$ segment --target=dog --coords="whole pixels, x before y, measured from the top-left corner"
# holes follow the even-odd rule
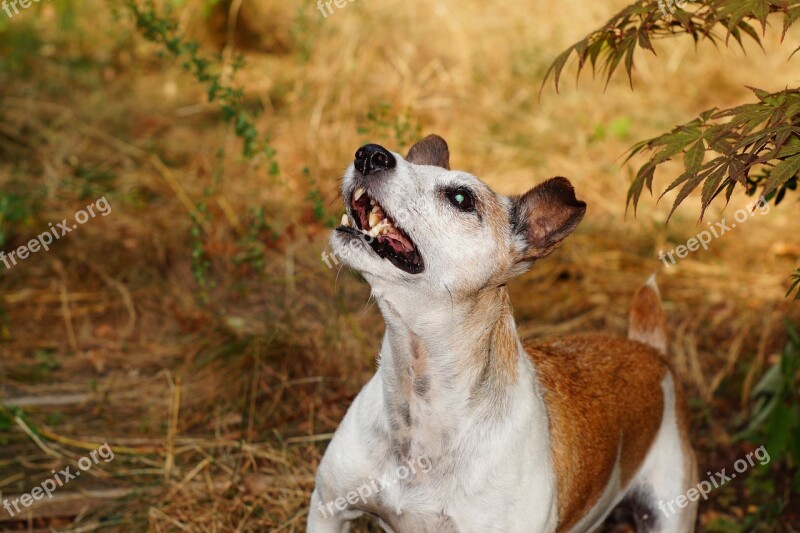
[[[628,340],[585,334],[524,348],[515,326],[506,282],[554,251],[582,220],[586,208],[567,179],[559,177],[545,181],[519,197],[498,195],[472,174],[450,170],[448,145],[440,136],[430,135],[413,146],[405,158],[376,144],[362,146],[343,177],[342,190],[346,213],[330,239],[334,252],[368,281],[386,325],[377,372],[357,396],[334,435],[320,463],[310,504],[307,531],[317,533],[348,531],[351,521],[367,513],[386,531],[402,532],[515,532],[594,531],[619,503],[630,503],[638,531],[684,533],[694,529],[698,503],[685,499],[672,513],[656,511],[660,502],[673,500],[697,484],[696,459],[689,441],[687,407],[665,357],[667,345],[664,316],[654,278],[639,289],[633,298]]]

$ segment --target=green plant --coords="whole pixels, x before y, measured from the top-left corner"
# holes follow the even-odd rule
[[[371,106],[365,117],[368,126],[359,126],[357,130],[360,135],[369,134],[373,135],[386,136],[392,135],[397,146],[402,147],[409,146],[421,139],[422,128],[420,124],[412,120],[411,115],[408,111],[396,113],[390,103],[380,103]]]
[[[7,437],[14,422],[14,414],[11,409],[11,408],[0,405],[0,444],[7,445],[9,441],[8,437]]]
[[[83,200],[97,198],[114,188],[116,177],[112,172],[100,168],[78,165],[74,170],[74,179],[71,184],[75,186],[79,191],[79,198]]]
[[[800,300],[800,268],[795,273],[790,276],[790,279],[792,279],[792,283],[786,295],[788,297],[793,291],[797,290],[794,297],[794,301]]]
[[[253,106],[245,105],[244,91],[222,76],[223,67],[221,58],[204,55],[198,43],[180,34],[177,22],[170,17],[168,3],[160,13],[153,0],[124,0],[124,4],[134,17],[137,28],[146,39],[163,47],[161,54],[167,53],[181,61],[181,66],[205,87],[209,102],[218,102],[223,121],[231,124],[235,133],[242,141],[242,155],[248,160],[260,154],[266,159],[269,174],[274,177],[280,174],[275,151],[269,143],[267,138],[259,133],[255,125]],[[209,299],[209,290],[217,286],[211,276],[213,254],[209,252],[208,236],[202,228],[214,225],[220,211],[208,207],[214,205],[225,166],[224,152],[221,148],[217,154],[212,183],[204,190],[204,198],[197,204],[198,216],[192,216],[190,246],[192,274],[199,287],[199,297],[203,302]],[[236,252],[226,258],[236,267],[251,266],[257,271],[262,271],[265,259],[263,243],[259,239],[266,225],[262,210],[259,221],[253,226],[248,225],[244,234],[239,236],[236,242]],[[244,65],[240,56],[232,65],[232,73],[229,79]],[[206,17],[218,0],[205,0],[204,6]]]
[[[775,469],[781,460],[785,462],[784,466],[794,471],[793,486],[795,491],[800,492],[800,436],[800,335],[795,326],[787,322],[787,329],[790,338],[779,361],[768,370],[754,388],[751,397],[753,408],[749,425],[741,436],[754,442],[763,443],[772,457],[779,459],[772,465]]]
[[[0,74],[13,75],[26,78],[32,76],[35,70],[31,64],[30,57],[39,51],[43,42],[30,16],[13,24],[3,11],[0,11]]]
[[[641,152],[649,152],[648,161],[639,169],[628,192],[628,205],[632,204],[635,212],[644,186],[652,193],[654,174],[659,165],[681,156],[685,171],[663,191],[661,195],[681,187],[669,215],[697,188],[701,188],[701,219],[710,203],[724,193],[726,204],[737,185],[751,195],[759,194],[760,199],[779,203],[789,191],[795,191],[800,170],[800,89],[789,89],[773,93],[751,88],[758,101],[730,109],[711,109],[701,113],[699,117],[664,134],[637,144],[631,148],[628,159]],[[577,56],[579,73],[590,66],[595,74],[599,68],[607,82],[622,64],[633,86],[632,70],[637,47],[654,53],[653,40],[687,33],[696,41],[730,44],[732,39],[744,49],[746,36],[760,46],[761,40],[756,25],[765,33],[769,14],[782,14],[782,38],[800,16],[800,0],[690,0],[682,7],[674,6],[675,13],[668,17],[657,0],[637,0],[614,16],[604,25],[570,47],[557,57],[546,73],[545,83],[552,74],[556,89],[568,59]],[[795,282],[789,292],[800,289]]]
[[[200,202],[197,206],[197,208],[202,220],[192,215],[192,225],[190,230],[191,238],[190,242],[191,254],[191,268],[193,276],[200,289],[200,298],[204,301],[208,298],[208,294],[207,290],[212,283],[208,278],[211,267],[211,263],[205,251],[205,236],[202,225],[203,221],[208,221],[210,218],[207,211],[205,202]]]
[[[771,94],[752,88],[761,102],[721,111],[708,110],[691,122],[677,127],[671,132],[635,145],[628,156],[628,160],[643,149],[658,153],[640,169],[629,191],[628,200],[636,206],[644,186],[651,190],[654,171],[659,164],[680,154],[683,156],[684,172],[668,186],[661,196],[680,186],[680,190],[670,212],[670,216],[685,198],[701,184],[701,218],[712,201],[724,191],[727,201],[738,183],[752,196],[760,189],[760,198],[766,201],[774,200],[777,205],[788,191],[797,187],[796,175],[800,168],[800,136],[793,132],[799,125],[786,117],[800,110],[800,90],[789,90]],[[721,154],[704,164],[706,150]],[[761,172],[751,173],[754,168],[760,168]]]
[[[306,194],[305,199],[311,207],[311,212],[315,220],[328,227],[334,227],[339,224],[340,217],[335,214],[330,211],[326,206],[325,194],[323,192],[316,179],[312,176],[309,167],[303,168],[303,175],[309,184],[309,192]]]
[[[715,518],[705,528],[708,533],[739,533],[742,531],[741,527],[738,523],[722,518]]]
[[[745,531],[769,531],[765,528],[765,524],[776,524],[780,519],[785,503],[780,497],[776,497],[777,488],[775,484],[775,474],[769,467],[759,467],[752,469],[748,472],[744,482],[752,503],[748,506],[749,510],[748,514],[741,525]]]
[[[31,199],[25,196],[13,193],[8,193],[0,192],[0,247],[3,247],[7,242],[9,233],[15,225],[21,224],[29,221],[32,213]]]
[[[51,351],[40,349],[36,349],[33,354],[32,360],[31,364],[19,365],[9,370],[8,374],[11,379],[32,384],[44,382],[53,378],[52,373],[60,369],[61,365],[57,359],[56,354]]]
[[[594,132],[592,136],[592,140],[595,141],[603,140],[609,136],[622,140],[628,139],[630,136],[630,128],[632,124],[632,119],[628,116],[621,116],[613,119],[608,124],[600,123],[596,124]]]
[[[271,174],[275,175],[279,173],[274,150],[265,139],[262,139],[254,124],[254,118],[243,102],[243,90],[224,81],[221,72],[221,59],[217,58],[212,59],[202,54],[198,42],[187,39],[179,33],[178,23],[167,15],[159,13],[153,0],[145,0],[141,5],[134,0],[125,0],[125,5],[133,16],[137,27],[144,37],[150,41],[162,45],[165,50],[180,60],[182,68],[194,76],[197,81],[206,86],[206,92],[209,102],[219,102],[222,119],[233,125],[235,133],[243,142],[243,155],[248,159],[260,153],[266,156]],[[234,73],[244,65],[240,56],[232,65]]]
[[[294,45],[296,56],[300,64],[307,64],[311,59],[314,49],[314,37],[320,33],[320,26],[322,22],[319,17],[311,17],[303,6],[298,6],[295,17],[290,29]]]
[[[0,342],[7,341],[12,338],[10,322],[7,312],[3,304],[4,303],[1,297],[0,300]]]
[[[267,222],[266,209],[262,206],[251,208],[248,218],[243,221],[244,232],[236,241],[237,251],[232,259],[234,264],[252,269],[257,274],[262,275],[267,264],[266,247],[265,241],[270,242],[277,240],[278,235]]]

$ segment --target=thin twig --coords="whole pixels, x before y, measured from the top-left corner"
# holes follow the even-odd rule
[[[325,433],[316,435],[292,437],[288,438],[284,441],[285,446],[286,445],[314,442],[318,442],[330,440],[333,437],[334,433]]]
[[[172,401],[171,405],[166,447],[166,454],[164,470],[164,475],[165,481],[169,480],[175,465],[175,443],[178,431],[178,423],[180,406],[181,388],[180,376],[176,376],[174,382],[171,378],[171,374],[167,373],[172,391]]]
[[[67,289],[65,284],[61,282],[60,286],[61,304],[62,314],[64,318],[68,341],[71,349],[74,354],[78,354],[79,353],[77,341],[72,322],[72,317],[70,309],[69,300]]]
[[[56,452],[46,445],[39,437],[25,422],[22,418],[15,414],[15,421],[20,428],[24,431],[45,454],[49,456],[61,460],[65,459],[62,455]]]

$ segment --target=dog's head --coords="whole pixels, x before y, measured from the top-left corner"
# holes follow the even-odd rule
[[[469,294],[491,284],[499,285],[530,267],[534,261],[550,254],[576,227],[584,215],[586,204],[576,199],[572,186],[566,178],[554,178],[544,182],[520,196],[508,197],[496,193],[476,177],[465,172],[450,170],[448,144],[440,137],[432,135],[414,145],[405,158],[374,144],[362,146],[356,153],[354,162],[344,174],[342,189],[346,212],[332,239],[335,254],[353,268],[361,272],[373,287],[400,285],[405,289],[416,287],[428,292]]]

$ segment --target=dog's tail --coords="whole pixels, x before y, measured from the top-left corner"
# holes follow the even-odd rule
[[[644,285],[637,290],[633,297],[631,306],[628,335],[629,339],[638,341],[653,347],[663,354],[667,354],[667,342],[665,317],[661,303],[660,293],[656,281],[654,273]]]

